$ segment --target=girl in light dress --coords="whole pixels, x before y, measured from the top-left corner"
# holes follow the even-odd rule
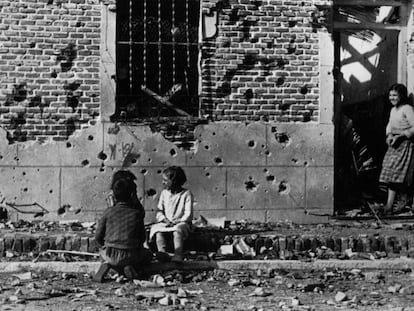
[[[172,261],[179,262],[183,260],[183,252],[184,242],[188,237],[190,233],[193,216],[193,197],[190,191],[182,187],[187,180],[186,176],[182,168],[177,166],[172,166],[164,169],[162,176],[162,181],[164,188],[161,193],[157,209],[156,219],[157,223],[152,226],[150,233],[150,239],[155,235],[158,252],[162,254],[166,254],[168,249],[168,239],[172,234],[174,249],[174,253],[172,257]]]

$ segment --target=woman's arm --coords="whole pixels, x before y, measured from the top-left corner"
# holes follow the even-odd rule
[[[405,137],[410,138],[414,136],[414,108],[410,105],[404,105],[404,107],[401,107],[404,109],[403,112],[406,118],[406,120],[409,126],[409,128],[408,128],[402,132],[402,135],[407,136]]]

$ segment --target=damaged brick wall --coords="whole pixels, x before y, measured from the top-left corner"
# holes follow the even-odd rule
[[[260,121],[298,122],[318,121],[319,99],[319,58],[318,35],[313,21],[317,8],[312,0],[299,1],[263,0],[204,0],[203,5],[203,13],[207,16],[218,15],[216,36],[204,39],[202,51],[203,101],[203,113],[212,114],[216,120]]]
[[[100,42],[101,8],[98,0],[20,0],[18,1],[0,1],[0,122],[0,126],[7,130],[7,137],[9,142],[33,140],[41,141],[50,140],[65,140],[76,130],[93,123],[99,115],[100,107],[100,78],[99,74],[100,56]]]

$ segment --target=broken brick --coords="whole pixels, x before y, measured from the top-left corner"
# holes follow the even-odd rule
[[[87,237],[81,237],[80,242],[80,251],[84,252],[88,252],[89,244],[89,238]]]
[[[65,250],[66,238],[62,235],[60,235],[56,237],[56,249],[59,250]]]
[[[40,239],[38,245],[39,247],[38,248],[39,252],[43,252],[47,250],[48,248],[49,250],[49,239],[48,239],[44,237],[43,237],[41,238]]]

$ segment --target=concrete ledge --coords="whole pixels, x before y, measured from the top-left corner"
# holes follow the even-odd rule
[[[210,261],[191,261],[179,264],[173,263],[157,263],[148,267],[147,271],[151,273],[157,273],[174,269],[187,270],[210,270],[214,269],[233,270],[279,269],[294,270],[311,270],[334,269],[350,269],[373,270],[393,270],[410,269],[414,270],[414,259],[401,258],[396,259],[372,260],[318,260],[311,262],[305,262],[293,260],[244,260]],[[4,262],[0,262],[0,273],[12,273],[26,271],[45,271],[73,273],[91,273],[97,270],[100,264],[99,262]]]

